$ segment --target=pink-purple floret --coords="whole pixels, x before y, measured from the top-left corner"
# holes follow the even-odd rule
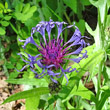
[[[64,75],[68,83],[68,77],[67,79],[66,73],[68,73],[72,72],[76,70],[77,72],[76,68],[72,68],[71,65],[69,68],[65,69],[64,70],[62,66],[64,65],[65,61],[70,60],[74,62],[79,63],[83,58],[87,58],[87,51],[84,52],[86,53],[81,53],[81,52],[85,46],[89,45],[89,43],[86,43],[83,38],[89,38],[85,36],[81,36],[81,33],[78,28],[74,25],[70,25],[64,28],[63,29],[63,25],[67,25],[67,23],[63,22],[55,22],[52,20],[48,21],[50,22],[44,21],[43,21],[36,25],[36,27],[33,27],[31,32],[31,36],[29,37],[25,40],[21,40],[19,39],[20,42],[24,42],[24,45],[22,46],[25,50],[27,44],[30,43],[34,44],[37,48],[39,52],[39,54],[35,56],[33,56],[29,54],[26,53],[28,57],[28,61],[27,61],[22,58],[22,54],[19,53],[19,54],[23,61],[27,63],[20,71],[23,71],[25,67],[29,65],[32,72],[33,71],[35,74],[36,78],[41,78],[46,75],[48,74],[53,82],[57,83],[57,81],[53,78],[55,77],[59,78],[60,77],[63,75]],[[70,40],[63,44],[63,40],[60,35],[65,29],[73,27],[73,26],[75,27],[75,31]],[[40,42],[40,45],[39,45],[34,41],[33,36],[33,35],[36,31],[37,32],[41,34],[43,38],[44,42]],[[53,27],[54,29],[56,25],[58,30],[57,39],[53,38],[52,40],[51,33]],[[35,71],[34,64],[37,64],[41,69],[42,67],[42,72],[39,74]],[[68,56],[76,54],[74,55],[81,54],[82,54],[82,57],[74,58],[67,58]],[[72,51],[72,48],[70,48],[75,46],[79,46],[78,47],[75,51]],[[62,72],[55,73],[54,71],[58,70],[59,68],[61,71]],[[45,35],[46,31],[48,35],[48,39],[46,39]]]

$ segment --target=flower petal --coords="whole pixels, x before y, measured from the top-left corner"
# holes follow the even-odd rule
[[[28,43],[32,43],[33,44],[37,47],[40,48],[35,42],[32,37],[30,37],[26,39],[24,45],[22,46],[25,50],[25,48]],[[20,40],[23,41],[25,40]]]
[[[55,83],[59,83],[51,77],[49,78]]]
[[[29,64],[28,64],[24,66],[22,66],[24,67],[20,70],[15,69],[19,72],[22,72]]]

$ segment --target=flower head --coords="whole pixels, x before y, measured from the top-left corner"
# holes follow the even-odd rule
[[[31,70],[36,74],[36,78],[41,78],[45,75],[49,75],[52,81],[56,83],[58,82],[53,78],[56,77],[58,78],[61,77],[63,74],[68,82],[68,79],[66,75],[66,73],[68,73],[72,72],[76,70],[76,68],[72,68],[71,66],[68,68],[65,69],[61,66],[66,62],[64,61],[70,60],[74,62],[79,63],[83,58],[87,58],[87,51],[84,52],[86,53],[81,53],[81,52],[86,45],[90,45],[83,40],[84,37],[88,38],[85,36],[81,36],[81,33],[78,28],[74,25],[70,25],[64,28],[63,27],[64,23],[66,25],[68,24],[65,22],[55,22],[52,20],[48,21],[50,22],[44,21],[43,21],[36,25],[36,27],[33,27],[31,32],[31,36],[26,39],[27,40],[19,40],[20,42],[24,42],[24,45],[22,46],[25,50],[27,44],[30,43],[34,44],[37,48],[39,52],[39,54],[35,56],[32,56],[28,54],[27,53],[29,61],[27,61],[22,58],[22,60],[28,64],[21,69],[21,71],[28,65],[30,65]],[[63,43],[63,39],[61,38],[61,34],[66,28],[70,28],[74,26],[75,27],[75,31],[71,38],[65,43]],[[41,41],[39,46],[35,41],[34,42],[33,36],[35,32],[36,32],[40,33],[43,39],[42,43]],[[56,39],[51,37],[52,33],[51,32],[54,27],[55,29],[55,25],[57,27],[58,31],[57,37]],[[42,71],[39,75],[34,69],[34,64],[37,64],[41,69],[42,67]],[[82,57],[75,58],[73,59],[68,57],[68,56],[76,54],[74,55],[81,54],[82,54]],[[61,71],[62,72],[55,73],[54,70],[58,70],[59,68]],[[74,47],[75,46],[79,47],[74,51],[73,51],[72,47]],[[46,34],[44,33],[47,33],[48,37],[48,39],[46,38]],[[20,53],[19,55],[22,57],[22,56]]]

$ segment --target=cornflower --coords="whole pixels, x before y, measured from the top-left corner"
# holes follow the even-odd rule
[[[65,22],[54,22],[54,21],[50,19],[50,21],[43,21],[36,25],[36,27],[33,27],[31,31],[31,36],[29,37],[25,40],[21,40],[19,39],[20,42],[24,42],[24,45],[22,46],[25,50],[27,44],[30,43],[34,45],[35,45],[39,52],[39,54],[35,56],[28,54],[27,53],[29,61],[27,61],[22,58],[23,61],[27,63],[29,63],[23,67],[20,71],[23,71],[24,68],[29,65],[32,72],[33,71],[35,73],[35,77],[37,78],[41,78],[46,75],[49,75],[51,80],[55,83],[57,83],[57,80],[55,80],[55,76],[56,78],[60,78],[63,74],[64,75],[68,83],[68,79],[66,75],[66,74],[70,73],[74,71],[77,71],[76,68],[72,68],[71,66],[65,69],[63,67],[66,61],[70,60],[76,63],[78,63],[83,59],[88,57],[87,55],[87,51],[84,52],[86,53],[81,53],[81,52],[85,46],[86,47],[90,43],[86,43],[83,38],[89,38],[85,36],[81,36],[81,33],[78,28],[74,25],[69,25],[64,28],[63,29],[63,25],[67,25],[67,23]],[[68,28],[72,28],[73,26],[75,27],[75,31],[70,39],[65,43],[63,43],[63,38],[61,38],[61,34],[64,30]],[[33,37],[35,32],[36,32],[40,33],[43,39],[43,41],[41,41],[39,45],[36,43]],[[57,27],[58,33],[57,32],[57,37],[56,39],[51,37],[52,33],[52,29],[54,28]],[[35,69],[34,63],[35,64],[37,64],[41,69],[42,67],[42,72],[40,73],[38,73]],[[70,55],[80,55],[78,54],[82,54],[82,57],[74,58],[70,58]],[[75,46],[79,47],[75,50],[75,51],[71,48]],[[48,35],[48,40],[46,37],[46,31]],[[20,56],[22,57],[22,54],[19,53]],[[59,72],[54,72],[57,71],[58,71],[59,69]]]

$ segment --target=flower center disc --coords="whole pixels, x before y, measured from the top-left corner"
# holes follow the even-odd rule
[[[59,66],[63,61],[63,57],[61,44],[59,43],[60,44],[55,44],[55,41],[54,44],[52,40],[51,43],[52,44],[48,44],[41,53],[42,53],[43,57],[42,63],[46,64],[47,65],[54,64],[56,67],[57,69]]]

